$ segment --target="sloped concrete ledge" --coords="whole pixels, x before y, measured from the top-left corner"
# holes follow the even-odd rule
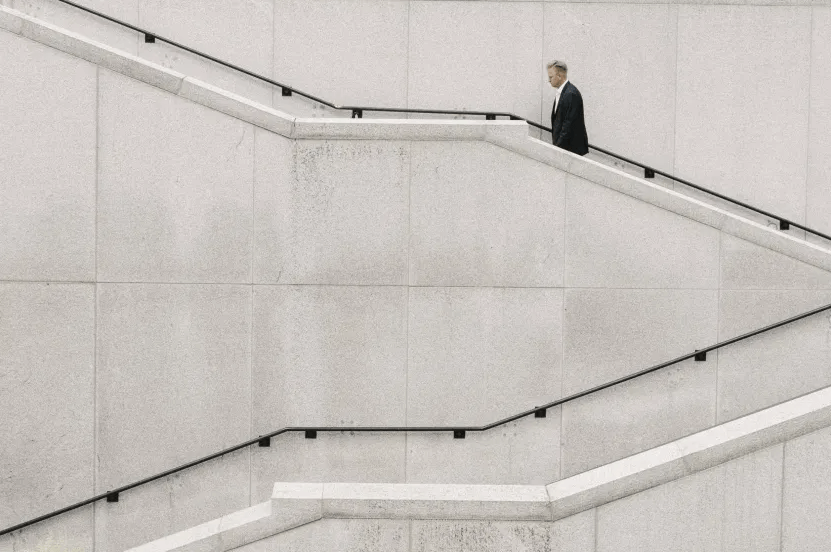
[[[544,521],[551,518],[547,493],[543,486],[491,485],[381,484],[359,484],[334,483],[323,485],[323,516],[329,518],[423,519],[509,520]],[[279,482],[275,487],[275,492],[280,486]]]
[[[129,552],[189,552],[224,551],[233,549],[320,519],[301,508],[290,512],[284,511],[277,515],[273,508],[272,502],[265,502],[251,507],[131,549]]]
[[[481,121],[389,119],[378,119],[298,118],[291,138],[299,139],[328,139],[373,140],[401,140],[414,141],[418,140],[453,141],[477,140],[481,141],[523,139],[528,136],[528,125],[523,121]]]
[[[10,9],[0,5],[0,28],[78,57],[284,136],[296,139],[408,140],[482,140],[697,221],[738,237],[826,270],[831,270],[831,250],[796,238],[615,169],[556,148],[528,136],[528,125],[522,121],[491,121],[399,120],[299,119],[179,73]]]
[[[464,140],[485,141],[592,182],[705,224],[729,234],[826,270],[831,270],[831,250],[791,236],[613,168],[575,155],[528,136],[528,125],[522,121],[487,121],[376,119],[309,119],[297,118],[129,54],[33,18],[0,5],[0,28],[38,42],[178,95],[189,100],[292,139],[359,140],[433,140],[437,141]]]
[[[551,501],[552,520],[558,520],[569,516],[718,465],[728,461],[831,425],[831,388],[826,388],[704,431],[551,484],[546,487]]]
[[[493,485],[358,484],[350,483],[276,483],[270,501],[135,548],[129,552],[188,552],[205,551],[222,552],[312,522],[327,518],[360,519],[512,521],[556,521],[707,469],[754,452],[801,436],[831,425],[831,388],[826,388],[667,444],[545,486]]]

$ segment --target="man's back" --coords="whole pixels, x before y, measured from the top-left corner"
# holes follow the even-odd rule
[[[551,122],[553,131],[552,140],[554,145],[580,155],[588,154],[588,141],[584,118],[584,113],[582,97],[578,89],[570,82],[566,82],[558,102],[556,102],[556,113],[552,107]]]

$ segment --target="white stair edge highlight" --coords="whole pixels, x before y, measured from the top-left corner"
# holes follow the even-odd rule
[[[545,486],[500,485],[389,484],[337,483],[276,483],[270,501],[129,550],[128,552],[222,552],[321,519],[477,520],[502,521],[555,521],[693,474],[776,444],[831,426],[831,388],[826,388],[746,416]]]
[[[728,461],[829,426],[831,422],[831,386],[800,397],[611,463],[556,482],[546,486],[551,503],[552,520],[560,519],[645,490],[710,468]]]
[[[783,233],[693,198],[547,144],[528,135],[529,125],[523,121],[490,121],[377,119],[297,118],[214,86],[44,22],[0,5],[0,29],[16,34],[96,64],[291,139],[374,140],[484,141],[597,184],[715,228],[721,231],[817,267],[831,271],[831,250]]]

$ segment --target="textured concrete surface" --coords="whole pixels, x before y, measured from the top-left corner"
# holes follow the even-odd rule
[[[409,552],[409,522],[400,520],[366,520],[344,519],[326,519],[306,525],[239,548],[237,552],[314,552],[325,550],[343,552]]]
[[[251,449],[251,474],[252,500],[256,502],[266,500],[270,495],[275,481],[322,482],[334,481],[349,482],[377,482],[402,483],[406,481],[406,435],[386,433],[367,433],[334,432],[330,433],[318,433],[317,439],[306,439],[303,433],[291,433],[272,439],[272,446],[268,448],[255,447]],[[268,428],[274,431],[280,427]]]
[[[243,286],[193,286],[146,284],[99,284],[98,309],[97,407],[98,411],[98,490],[102,492],[225,448],[248,438],[250,427],[251,358],[250,354],[251,290]]]
[[[238,511],[249,506],[250,500],[248,484],[249,464],[249,451],[242,450],[174,475],[123,493],[117,503],[99,502],[96,507],[95,530],[96,550],[122,551]]]
[[[407,396],[407,421],[409,425],[484,424],[559,398],[561,387],[562,339],[562,289],[485,288],[412,288],[409,293]]]
[[[639,5],[635,3],[586,3],[544,2],[545,36],[543,44],[543,60],[546,64],[553,59],[565,59],[569,64],[569,79],[580,90],[584,101],[585,115],[589,142],[654,167],[672,172],[674,147],[676,68],[677,7],[667,3],[656,5]],[[542,121],[547,127],[554,98],[553,91],[543,74]]]
[[[812,11],[811,76],[809,126],[808,164],[807,169],[806,218],[807,225],[831,236],[831,224],[828,220],[827,214],[831,208],[831,193],[828,189],[828,183],[831,179],[831,160],[826,153],[831,149],[831,99],[826,92],[831,84],[831,6],[816,5]]]
[[[697,552],[753,550],[768,551],[778,550],[779,501],[782,477],[782,446],[779,445],[704,472],[695,474],[600,507],[597,511],[597,551],[636,550],[647,552],[668,550]]]
[[[513,113],[535,121],[540,121],[541,75],[545,73],[540,51],[543,35],[543,9],[541,3],[521,2],[429,2],[410,2],[408,74],[408,103],[411,108],[437,108],[451,110],[492,110]],[[439,25],[439,21],[454,21],[453,26]]]
[[[809,290],[814,289],[831,289],[831,273],[752,243],[727,235],[721,235],[720,285],[721,289],[756,289],[760,290],[789,289]]]
[[[94,550],[93,506],[87,506],[54,519],[45,521],[33,526],[0,537],[0,552],[59,551],[85,552]]]
[[[563,406],[563,417],[561,443],[562,476],[566,477],[682,437],[711,426],[714,422],[716,403],[716,359],[708,354],[708,362],[686,361],[675,367],[622,384],[617,387],[584,397]]]
[[[498,552],[509,550],[520,552],[594,552],[594,531],[595,527],[594,510],[553,523],[489,521],[444,521],[436,520],[412,522],[411,550],[421,552]]]
[[[131,175],[144,173],[156,179],[155,188],[149,187],[152,193],[148,193],[148,182],[138,179],[145,176],[137,176],[135,181],[125,188],[121,188],[122,182],[118,182],[116,187],[103,181],[99,182],[99,192],[103,190],[105,195],[118,189],[118,193],[123,193],[120,201],[110,196],[110,203],[105,202],[99,214],[99,224],[105,224],[110,220],[106,218],[125,206],[132,208],[136,204],[136,198],[150,197],[151,208],[163,211],[172,203],[178,209],[172,219],[186,220],[187,223],[172,229],[159,223],[159,217],[148,221],[138,217],[139,221],[144,220],[144,227],[137,230],[129,224],[125,225],[125,234],[136,230],[136,234],[151,236],[157,240],[153,246],[158,251],[158,244],[168,244],[160,248],[168,247],[166,255],[161,258],[143,256],[140,247],[122,257],[108,256],[105,253],[111,253],[123,246],[117,243],[109,245],[109,251],[102,251],[102,262],[106,265],[106,270],[112,270],[111,279],[129,279],[130,281],[155,280],[155,281],[191,281],[191,282],[221,281],[221,282],[250,283],[252,278],[251,253],[253,207],[250,207],[254,179],[254,132],[252,126],[230,117],[212,112],[189,102],[163,94],[163,93],[121,77],[108,74],[102,70],[102,82],[108,79],[124,83],[124,89],[113,87],[116,92],[127,93],[125,103],[133,101],[140,107],[125,111],[130,117],[133,130],[130,136],[108,135],[102,139],[100,153],[108,148],[122,157],[125,163],[130,162]],[[426,160],[414,173],[423,177],[425,182],[431,182],[435,190],[429,192],[445,202],[428,205],[422,210],[430,216],[436,215],[431,210],[445,210],[444,219],[435,216],[435,220],[451,222],[439,228],[439,231],[458,239],[464,246],[453,245],[458,248],[445,256],[449,260],[443,265],[440,262],[434,265],[446,272],[436,272],[445,280],[415,282],[429,285],[483,285],[483,282],[470,278],[471,273],[474,277],[483,266],[488,278],[484,285],[539,287],[561,286],[564,268],[545,263],[558,263],[563,255],[556,249],[559,238],[561,250],[564,251],[563,240],[560,233],[565,220],[556,209],[562,209],[566,199],[562,193],[562,185],[558,178],[562,174],[561,168],[577,172],[593,170],[588,168],[591,165],[578,159],[572,159],[564,153],[561,157],[558,152],[551,152],[549,157],[544,157],[545,162],[558,168],[533,162],[494,146],[473,145],[480,147],[485,154],[473,159],[468,167],[458,161],[466,159],[462,156],[449,157],[439,171],[446,171],[442,177],[444,181],[430,174],[430,160],[426,155]],[[459,444],[448,435],[435,436],[437,444],[425,440],[426,446],[419,439],[424,436],[413,436],[406,437],[406,444],[401,444],[399,440],[393,445],[393,454],[383,460],[393,466],[379,467],[377,472],[372,473],[390,479],[402,478],[405,480],[412,478],[434,480],[459,477],[493,482],[519,482],[541,474],[547,478],[550,473],[560,473],[558,455],[559,431],[555,426],[559,424],[559,413],[549,412],[549,419],[523,421],[506,429],[504,432],[494,434],[494,440],[502,439],[505,443],[500,443],[505,455],[495,457],[487,453],[498,445],[485,443],[484,439],[460,455]],[[174,344],[178,331],[186,334],[192,327],[197,327],[196,333],[203,331],[199,329],[201,323],[210,327],[201,338],[206,342],[218,342],[217,347],[224,347],[222,353],[228,353],[229,348],[235,354],[239,353],[238,342],[256,340],[258,334],[249,330],[247,334],[240,327],[229,330],[221,327],[220,321],[224,318],[218,314],[238,313],[238,311],[221,306],[213,311],[209,308],[194,317],[177,309],[179,304],[175,300],[172,308],[164,299],[153,307],[153,313],[145,318],[139,317],[138,321],[129,319],[130,309],[126,309],[123,319],[114,324],[115,333],[107,334],[112,329],[101,328],[99,340],[110,339],[117,335],[124,345],[119,344],[113,358],[118,357],[116,362],[110,360],[105,369],[127,383],[128,394],[113,399],[111,404],[100,401],[99,407],[112,409],[112,412],[122,408],[143,414],[146,410],[155,416],[160,409],[154,411],[146,404],[139,404],[145,389],[137,383],[141,378],[139,371],[149,366],[151,374],[159,366],[189,366],[190,368],[211,364],[198,354],[183,359],[170,351],[181,353],[186,347],[166,348],[170,343]],[[351,316],[331,317],[333,319],[324,321],[332,326],[342,325],[338,329],[341,334],[344,326],[351,331],[357,326],[360,332],[370,337],[368,339],[376,339],[383,343],[387,339],[386,332],[400,337],[402,325],[405,329],[408,321],[407,301],[404,299],[400,303],[403,306],[381,309],[383,311],[378,315],[371,313],[366,315],[370,322],[360,321],[356,324]],[[371,455],[376,454],[368,445],[362,455],[356,455],[357,462],[339,459],[334,445],[329,448],[321,448],[307,458],[313,458],[315,463],[309,470],[323,473],[328,469],[341,470],[337,473],[357,474],[372,462]],[[203,213],[218,204],[225,204],[239,200],[241,207],[237,215],[231,216],[229,223],[224,219],[205,225],[210,231],[205,239],[209,247],[203,247],[198,244],[191,248],[192,235],[188,233],[194,226],[194,221],[201,218]],[[385,352],[377,352],[384,347],[369,348],[364,358],[360,349],[365,343],[356,338],[326,358],[344,361],[353,365],[356,358],[387,367],[388,372],[376,367],[376,371],[367,376],[372,382],[378,373],[389,376],[389,365],[396,363],[386,362]],[[628,177],[604,175],[603,178],[609,177],[606,183],[610,186],[630,187],[627,190],[628,195],[640,197],[640,194],[653,194],[657,198],[658,194],[665,194],[653,204],[666,208],[671,197],[679,214],[688,215],[687,206],[692,212],[692,202],[687,202],[683,208],[677,206],[686,201],[675,197],[662,190],[654,191],[652,188]],[[145,75],[156,75],[166,83],[165,86],[175,91],[182,85],[181,96],[192,97],[197,102],[205,103],[215,101],[216,97],[206,93],[204,97],[193,90],[208,90],[191,80],[183,84],[180,78],[174,73],[158,71],[150,65],[141,65]],[[624,311],[620,308],[617,316],[608,317],[607,304],[599,303],[594,313],[593,324],[585,325],[595,332],[595,337],[603,337],[605,331],[612,335],[620,329],[635,324],[621,314]],[[682,327],[689,330],[689,320],[702,321],[705,317],[697,317],[694,308],[691,315],[683,309],[694,304],[696,301],[687,298],[679,302],[668,299],[664,303],[657,302],[651,306],[658,310],[669,304],[674,308],[668,311],[672,316],[666,316],[665,320],[658,317],[656,325],[659,328],[667,319],[677,327],[686,323]],[[178,108],[145,112],[141,106],[145,105],[135,98],[144,95],[146,90],[173,104],[186,106],[192,112],[181,117]],[[795,286],[824,287],[822,275],[810,270],[804,270],[797,264],[795,269],[800,273],[794,276]],[[469,232],[469,236],[459,231],[451,224],[454,216],[462,220],[473,220],[476,223],[470,227],[484,237],[481,242],[488,245],[505,243],[501,251],[497,247],[494,252],[485,247],[476,248],[480,245],[475,240],[480,239],[475,232]],[[785,275],[767,274],[763,276],[747,276],[751,280],[749,287],[772,285],[773,287],[788,286]],[[336,397],[332,402],[337,403],[341,399],[325,385],[317,387],[315,381],[310,385],[302,379],[307,375],[304,373],[296,376],[302,382],[294,387],[295,380],[288,386],[299,389],[298,393],[312,396],[319,388]],[[163,162],[151,156],[151,162],[134,153],[144,149],[144,141],[136,145],[140,140],[146,140],[157,149],[151,149],[150,153],[171,149],[162,153],[169,155],[168,158],[161,157]],[[286,331],[290,333],[289,341],[299,342],[301,336],[305,337],[309,324],[301,328],[285,328],[273,321],[270,322],[277,332]],[[183,390],[177,399],[182,398],[185,401],[200,397],[204,388],[177,384],[175,387]],[[508,167],[514,169],[511,159],[519,159],[515,171],[498,174],[498,185],[490,188],[483,186],[496,171],[492,167]],[[392,403],[400,399],[403,415],[406,398],[401,398],[406,393],[406,379],[390,385],[395,394]],[[728,278],[738,289],[742,287],[741,258],[735,262]],[[249,149],[237,157],[232,153],[229,157],[223,147],[231,151],[241,136],[232,133],[244,127],[249,132],[242,134],[242,147]],[[152,349],[143,355],[131,355],[131,347],[145,346],[146,342],[165,342],[159,349]],[[735,220],[711,210],[707,216],[712,216],[712,220],[732,221],[733,226],[725,222],[725,231],[738,233]],[[250,428],[250,409],[238,417],[243,420],[240,423],[236,413],[232,413],[233,423],[239,423],[244,436]],[[362,313],[374,306],[372,301],[353,300],[348,310]],[[739,321],[736,327],[754,322],[765,317],[748,311],[746,319],[740,316],[727,316]],[[216,371],[222,374],[217,385],[227,388],[225,377],[245,380],[246,374],[224,372],[215,367]],[[365,399],[370,395],[372,400],[377,400],[378,395],[384,395],[383,389],[370,389],[367,394],[357,399],[347,397],[342,403]],[[771,233],[744,223],[742,232],[756,233],[766,239]],[[247,295],[244,299],[248,309],[247,328],[252,323],[250,288],[244,288]],[[324,349],[330,344],[329,336],[337,330],[325,329],[321,331],[321,343],[327,344],[318,348]],[[286,473],[294,473],[296,478],[303,472],[299,466],[284,461]],[[689,343],[679,352],[688,352],[693,346],[686,346],[699,343],[694,334],[700,330],[694,325]],[[394,348],[394,355],[408,355],[406,339],[407,330],[402,330],[405,336],[401,348]],[[48,36],[34,31],[35,25],[27,22],[27,32],[35,40]],[[126,532],[122,535],[115,520],[110,525],[115,539],[130,536]],[[685,288],[690,283],[681,279],[666,278],[669,283],[660,285],[676,285]],[[462,258],[458,253],[468,248],[470,243],[477,243],[473,248],[477,254]],[[222,370],[227,370],[230,365],[233,370],[239,370],[239,364],[224,361],[226,357],[216,354],[222,360]],[[627,293],[635,290],[596,290],[604,294],[604,298],[613,297],[615,293]],[[217,140],[210,134],[211,129],[219,128],[222,135],[221,147],[216,146]],[[246,392],[235,388],[230,391],[243,397],[234,403],[246,405]],[[446,149],[448,144],[439,145],[425,143],[415,145],[424,151],[431,147]],[[811,351],[822,351],[817,335],[811,338],[816,340],[807,345]],[[449,131],[442,139],[458,138],[470,129],[459,129],[459,135]],[[179,141],[170,141],[167,133],[170,126],[182,139]],[[435,450],[440,450],[439,457],[444,464],[436,467],[425,462],[427,459],[435,464]],[[400,453],[406,445],[412,461],[406,465]],[[532,252],[528,257],[517,259],[511,256],[511,251]],[[580,384],[587,375],[576,370],[570,374]],[[650,334],[656,340],[663,339],[673,347],[676,345],[671,339],[665,339],[660,332]],[[270,413],[274,403],[280,416],[278,400],[263,401]],[[566,344],[569,344],[567,312],[563,324]],[[286,409],[301,410],[306,406],[306,402],[285,406]],[[692,296],[696,290],[668,290],[667,297],[674,293],[687,293]],[[55,40],[49,43],[57,48],[70,44],[69,41]],[[610,357],[588,359],[603,367]],[[465,201],[471,200],[471,189],[463,186],[476,186],[479,194],[466,204]],[[184,180],[190,180],[180,187],[174,185],[175,177],[180,176]],[[233,166],[245,166],[245,170],[222,172],[225,168]],[[329,416],[330,412],[311,412],[315,416],[315,420]],[[540,440],[540,424],[546,424],[544,434],[552,438]],[[309,132],[324,132],[327,128],[334,129],[335,127],[315,126]],[[325,318],[327,311],[323,309],[309,319]],[[643,310],[631,309],[628,316],[643,316]],[[361,128],[361,132],[368,134],[377,131],[369,125]],[[323,217],[308,226],[313,228],[329,220]],[[512,320],[520,318],[509,310],[498,312],[501,317],[503,314],[511,315]],[[332,420],[357,423],[342,416],[334,416]],[[669,250],[683,246],[683,242],[670,242]],[[399,366],[391,369],[392,377],[400,377]],[[301,370],[313,372],[318,364],[310,364]],[[296,314],[293,310],[299,303],[287,305],[286,312]],[[632,365],[641,367],[642,358],[632,358]],[[762,261],[760,270],[764,271],[763,255],[748,254]],[[637,302],[631,299],[623,301],[625,309]],[[115,417],[129,425],[126,413]],[[588,363],[584,366],[585,372],[591,372],[595,365]],[[649,359],[651,343],[646,343],[647,350],[643,358]],[[72,38],[71,48],[80,48],[78,40]],[[324,167],[324,172],[337,170],[337,165]],[[547,348],[556,338],[544,337]],[[270,466],[261,471],[260,479],[263,481]],[[148,459],[138,456],[143,463],[157,461],[158,459]],[[115,114],[119,112],[114,110],[109,124],[114,127]],[[542,243],[544,248],[534,249],[528,245]],[[193,510],[183,506],[183,512],[201,511],[195,506]],[[54,29],[49,30],[50,41],[57,35]],[[222,183],[216,184],[217,174],[226,179]],[[389,293],[405,292],[404,288],[395,288]],[[469,434],[465,445],[476,441]],[[523,220],[516,213],[524,213],[530,218]],[[181,263],[172,267],[164,263],[181,261]],[[213,449],[219,448],[219,443],[207,443]],[[666,251],[664,257],[678,260],[678,256],[673,257]],[[211,251],[221,251],[219,261]],[[471,355],[478,352],[475,346],[470,347]],[[147,126],[152,132],[148,138],[145,138]],[[713,279],[713,275],[707,272],[705,280]],[[309,356],[300,348],[296,354]],[[173,437],[182,435],[176,431],[170,432]],[[572,345],[580,340],[572,335]],[[446,183],[457,183],[457,190]],[[615,364],[611,370],[624,369]],[[471,144],[457,145],[459,150]],[[171,496],[163,491],[157,496]],[[650,305],[638,305],[638,308],[645,309]],[[166,325],[172,320],[173,330]],[[284,391],[274,394],[279,399]],[[197,498],[196,500],[210,501],[209,498]],[[607,282],[601,285],[611,286],[614,282]],[[480,342],[486,341],[486,338],[476,337]],[[568,292],[566,292],[566,307],[568,308]],[[791,365],[780,359],[779,364]],[[703,290],[715,296],[715,291]],[[605,341],[601,341],[603,347],[609,347]],[[191,519],[183,514],[181,520]],[[160,518],[166,518],[167,514],[159,514]],[[532,428],[525,433],[521,428]],[[377,129],[388,128],[378,124]],[[568,356],[568,347],[562,348]],[[473,320],[473,315],[469,313],[466,316]],[[85,48],[94,48],[90,45],[82,45]],[[272,422],[266,419],[263,426]],[[154,105],[158,103],[154,100],[148,103]],[[164,122],[154,122],[157,117]],[[291,365],[298,364],[291,358]],[[401,362],[398,356],[395,356],[396,362]],[[150,423],[156,423],[152,415]],[[238,477],[239,474],[233,474],[230,478]],[[304,245],[304,248],[311,249],[312,246]],[[215,336],[221,335],[225,342]],[[105,472],[102,478],[110,477]],[[788,238],[779,236],[780,241]],[[479,166],[477,174],[473,169]],[[582,293],[595,290],[581,290]],[[231,340],[232,346],[225,346]],[[537,234],[527,235],[536,230]],[[282,383],[274,386],[277,390]],[[116,55],[109,51],[108,56]],[[632,354],[636,357],[642,352]],[[223,102],[231,101],[226,97]],[[128,63],[137,63],[134,59]],[[106,163],[102,158],[98,162]],[[99,226],[99,238],[102,236]],[[675,308],[680,304],[684,308]],[[357,351],[360,354],[349,355]],[[532,444],[532,438],[538,441]],[[128,448],[135,445],[130,442]],[[663,360],[665,355],[656,360]],[[174,493],[174,500],[179,500]],[[405,283],[403,280],[394,283]],[[170,310],[177,312],[171,315]],[[127,401],[123,404],[116,401]],[[344,436],[345,439],[350,439],[350,436]],[[613,230],[605,230],[610,234]],[[676,314],[678,322],[674,322]],[[134,344],[130,340],[137,339]],[[124,113],[119,113],[119,116],[124,116]],[[446,198],[452,198],[449,203]],[[99,308],[104,304],[99,302]],[[174,337],[165,341],[171,335]],[[604,376],[609,375],[604,373],[599,374]],[[703,208],[696,206],[699,211]],[[160,445],[167,446],[167,442]],[[187,370],[182,370],[187,375]]]
[[[719,351],[718,421],[723,422],[802,394],[831,385],[831,317],[825,312],[749,339]],[[719,312],[719,339],[723,340],[784,319],[823,305],[831,303],[831,291],[770,290],[722,291]]]
[[[551,519],[548,495],[544,486],[516,485],[398,484],[382,484],[328,483],[323,486],[323,512],[326,517],[352,518],[420,519],[519,520],[526,521],[537,520],[546,521]]]
[[[831,388],[825,389],[548,485],[544,486],[379,484],[276,482],[269,502],[194,527],[140,548],[141,552],[168,550],[226,550],[321,518],[409,520],[409,535],[421,535],[420,546],[490,550],[494,546],[505,546],[504,539],[517,539],[512,548],[530,546],[532,550],[559,550],[558,546],[574,546],[581,551],[585,543],[627,541],[625,549],[660,549],[668,535],[692,540],[694,548],[730,551],[779,549],[782,512],[784,447],[797,447],[798,453],[789,457],[799,485],[804,485],[805,464],[813,465],[813,455],[822,454],[831,414]],[[362,537],[371,550],[377,543],[380,526],[367,525]],[[306,527],[325,533],[329,526],[324,522]],[[595,542],[594,528],[607,531]],[[277,535],[260,545],[282,542]],[[599,524],[598,510],[607,523]],[[178,549],[174,543],[191,543]],[[800,507],[798,496],[790,502]],[[635,523],[626,523],[631,515]]]
[[[91,39],[134,55],[137,54],[139,42],[144,38],[131,30],[55,0],[5,0],[0,3],[38,19],[52,23],[62,28],[82,35]],[[104,0],[82,0],[75,3],[134,25],[138,24],[139,8],[139,0],[121,0],[115,3]]]
[[[541,164],[531,163],[513,153],[491,145],[472,143],[424,143],[412,144],[410,216],[410,285],[556,287],[563,283],[563,173]]]
[[[172,3],[160,0],[138,0],[141,26],[202,52],[266,77],[272,77],[272,63],[273,3],[267,0],[247,0],[243,2],[228,2],[223,0],[189,1]],[[142,37],[138,44],[141,57],[265,104],[271,106],[272,86],[161,42],[147,44]]]
[[[0,279],[40,281],[47,280],[90,281],[94,278],[95,262],[96,104],[97,68],[89,63],[5,32],[0,32],[0,49],[5,53],[0,60],[0,74],[15,75],[0,88],[0,166],[2,170],[0,233]],[[52,128],[54,132],[43,132],[44,127]]]
[[[563,394],[568,395],[610,381],[616,378],[693,351],[716,342],[718,295],[717,290],[625,289],[567,289],[565,293],[564,322],[564,341]],[[680,327],[684,327],[683,333],[676,330]]]
[[[100,76],[99,123],[100,138],[98,192],[98,279],[105,281],[127,281],[225,283],[251,282],[251,270],[253,159],[253,127],[238,120],[118,75],[103,71]],[[143,155],[134,155],[137,143],[141,144]]]
[[[253,393],[253,425],[256,433],[261,433],[289,425],[400,425],[404,424],[407,357],[406,311],[407,307],[407,289],[403,287],[339,286],[258,286],[254,290]]]
[[[323,2],[309,2],[302,0],[281,0],[275,2],[274,51],[274,75],[276,80],[339,105],[355,105],[407,107],[408,2],[382,0],[370,2],[355,0],[339,0]],[[273,104],[298,116],[313,117],[350,117],[350,111],[336,112],[314,103],[294,97],[286,99],[276,90]],[[401,117],[397,114],[388,115],[365,113],[367,117]]]
[[[452,433],[411,433],[407,435],[406,482],[411,483],[509,484],[544,484],[560,477],[560,409],[549,409],[544,420],[531,417],[484,432],[468,432],[464,440],[454,439]]]
[[[0,478],[0,528],[5,528],[49,512],[52,505],[65,505],[85,499],[93,493],[95,333],[94,312],[95,308],[94,287],[89,284],[58,284],[0,283],[0,417],[3,421],[0,425],[0,464],[3,474]]]
[[[255,206],[256,241],[255,280],[259,283],[369,285],[407,284],[407,259],[410,145],[406,142],[342,141],[305,141],[293,143],[264,131],[257,131]]]
[[[575,177],[568,177],[566,197],[566,223],[565,282],[568,287],[694,289],[718,289],[719,232],[715,229]]]
[[[796,221],[805,220],[805,192],[808,125],[808,96],[810,73],[811,9],[807,7],[749,7],[688,5],[679,7],[678,21],[677,100],[675,151],[675,171],[677,175]],[[788,67],[787,78],[772,77],[782,67]],[[764,124],[758,124],[760,112],[766,114]]]
[[[831,494],[831,432],[830,428],[819,431],[788,442],[785,446],[785,457],[782,529],[782,552],[818,552],[826,549],[831,536],[831,527],[828,523],[827,508]]]

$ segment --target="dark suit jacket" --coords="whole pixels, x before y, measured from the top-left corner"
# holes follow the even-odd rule
[[[568,81],[563,90],[555,112],[553,108],[551,116],[552,140],[554,145],[580,155],[588,154],[588,141],[584,118],[584,114],[582,97],[579,91],[572,83]]]

